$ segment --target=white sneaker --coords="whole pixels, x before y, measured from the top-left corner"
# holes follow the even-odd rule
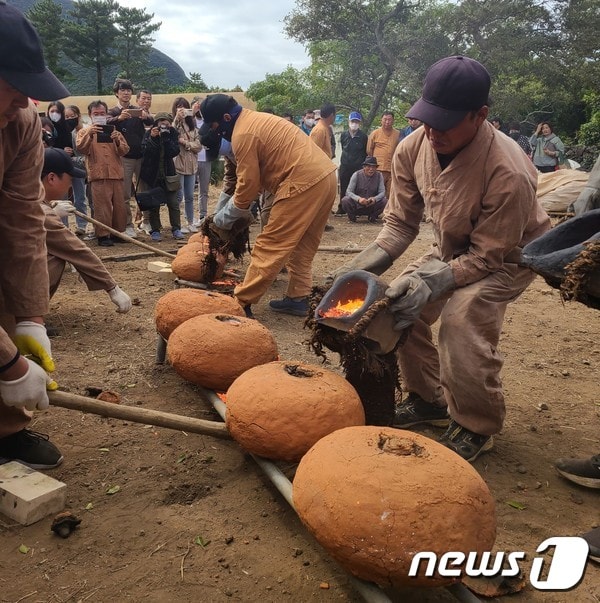
[[[183,226],[180,230],[181,233],[186,234],[190,234],[188,233],[193,232],[187,227]]]
[[[133,227],[134,226],[128,226],[125,231],[125,234],[131,238],[136,239],[138,235]]]
[[[198,232],[198,230],[195,224],[193,223],[188,223],[187,228],[187,229],[190,233],[194,233]],[[183,228],[181,232],[185,232]]]

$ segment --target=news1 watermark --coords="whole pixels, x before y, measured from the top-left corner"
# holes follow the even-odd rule
[[[436,574],[443,577],[456,578],[464,575],[475,578],[482,577],[517,577],[522,573],[521,563],[526,559],[526,552],[498,552],[494,553],[488,552],[479,553],[449,552],[439,556],[432,552],[419,552],[413,557],[408,574],[409,577],[423,576],[430,577]],[[552,537],[543,541],[536,549],[536,553],[548,553],[553,548],[553,555],[535,556],[532,560],[529,576],[529,581],[534,588],[541,591],[567,591],[577,586],[584,576],[590,545],[581,537]],[[424,566],[425,572],[421,573]]]

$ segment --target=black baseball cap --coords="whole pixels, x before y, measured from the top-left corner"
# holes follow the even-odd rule
[[[470,111],[477,110],[489,103],[488,99],[491,81],[489,73],[483,65],[477,61],[463,56],[453,56],[444,58],[432,65],[426,75],[421,97],[406,114],[406,117],[420,120],[427,125],[439,131],[446,131],[458,125]]]
[[[75,167],[70,156],[63,149],[53,148],[48,148],[44,150],[44,163],[42,173],[42,177],[51,172],[59,175],[65,173],[70,175],[75,178],[84,178],[86,175],[86,171]]]
[[[206,97],[200,105],[200,110],[204,123],[200,130],[201,135],[205,134],[210,128],[213,122],[220,122],[225,114],[235,107],[238,103],[232,96],[224,94],[213,94]]]
[[[0,77],[11,86],[23,94],[36,100],[51,101],[67,97],[70,93],[52,72],[45,65],[41,41],[37,32],[29,20],[16,8],[6,4],[4,0],[0,0]]]

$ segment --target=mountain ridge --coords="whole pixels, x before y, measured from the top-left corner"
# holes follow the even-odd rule
[[[76,95],[94,94],[96,90],[96,75],[94,70],[83,67],[65,57],[61,62],[61,66],[70,73],[71,78],[65,83],[71,94]],[[175,86],[184,84],[188,79],[184,71],[177,62],[161,51],[153,47],[149,54],[149,68],[164,68],[167,86]],[[106,67],[104,74],[104,85],[110,88],[120,69],[117,65]],[[9,4],[26,13],[36,4],[38,0],[9,0]],[[63,7],[63,15],[73,9],[73,0],[54,0]]]

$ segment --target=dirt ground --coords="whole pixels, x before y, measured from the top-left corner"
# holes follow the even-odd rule
[[[256,463],[235,442],[117,420],[55,407],[36,414],[32,428],[48,434],[64,454],[64,464],[47,474],[67,484],[67,507],[83,520],[77,531],[64,541],[50,532],[51,516],[25,528],[0,516],[0,601],[36,603],[135,601],[157,602],[194,601],[295,602],[363,600],[346,573],[324,553]],[[507,420],[493,450],[474,464],[489,486],[497,504],[498,530],[496,550],[525,551],[530,561],[538,545],[549,536],[577,535],[600,524],[600,492],[574,486],[557,476],[552,461],[561,456],[587,457],[600,451],[600,314],[577,303],[562,304],[557,292],[538,279],[508,311],[500,345],[506,361],[503,374],[507,406]],[[125,404],[211,420],[221,420],[194,386],[181,380],[169,366],[155,364],[156,336],[153,320],[153,305],[174,286],[146,269],[149,258],[106,263],[121,287],[138,301],[129,314],[117,314],[105,293],[88,291],[69,271],[52,301],[48,321],[60,331],[53,341],[57,380],[63,390],[84,395],[88,386],[119,392]],[[273,331],[282,359],[319,363],[305,345],[304,319],[270,312],[267,303],[285,292],[285,275],[281,275],[254,310],[257,319]],[[539,602],[600,602],[600,566],[589,564],[583,580],[575,590],[567,593],[537,592],[530,586],[510,600]],[[380,226],[332,217],[333,231],[324,233],[322,245],[363,247],[374,238]],[[393,601],[455,601],[445,588],[387,593]],[[424,224],[419,238],[387,276],[395,276],[408,261],[420,255],[432,241],[430,226]],[[313,266],[316,280],[349,257],[340,253],[318,252]],[[102,249],[89,243],[102,258],[144,252],[132,243]],[[167,236],[157,247],[173,252],[178,246]],[[339,371],[337,354],[329,354],[329,368]],[[232,266],[244,270],[249,258]],[[441,432],[422,430],[435,438]]]

